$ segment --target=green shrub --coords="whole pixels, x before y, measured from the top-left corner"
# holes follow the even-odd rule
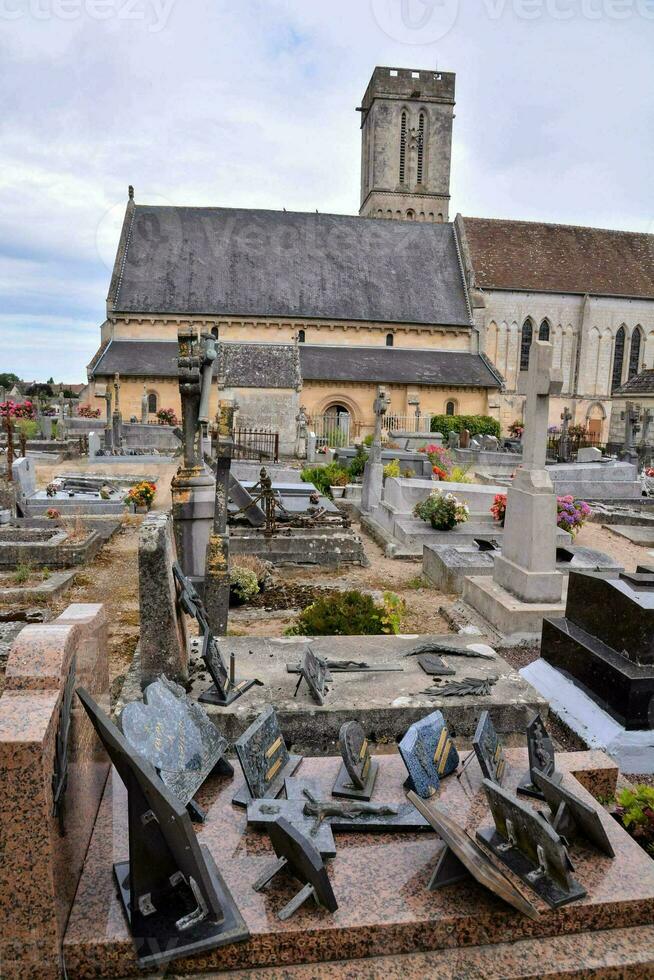
[[[26,439],[26,440],[33,439],[40,434],[40,427],[38,422],[33,419],[22,418],[17,420],[15,424],[20,436]]]
[[[364,471],[365,465],[368,459],[368,455],[363,445],[358,445],[356,448],[356,454],[348,468],[350,477],[354,479],[361,477]]]
[[[654,787],[641,784],[636,786],[632,789],[625,789],[617,795],[618,806],[617,811],[623,825],[634,839],[654,858]]]
[[[371,596],[352,589],[335,596],[320,598],[301,612],[294,625],[286,631],[286,635],[318,636],[398,634],[404,603],[395,593],[385,592],[383,604],[376,604]]]
[[[14,583],[20,585],[25,583],[30,577],[32,573],[31,565],[27,562],[19,562],[16,566],[13,576]]]
[[[399,460],[393,459],[388,463],[384,466],[383,473],[384,478],[393,478],[400,477],[401,472]]]
[[[447,479],[451,482],[469,484],[474,482],[473,478],[468,475],[469,466],[457,466],[452,467]]]
[[[336,463],[331,463],[326,466],[308,467],[302,470],[301,475],[302,482],[312,483],[320,493],[331,497],[330,486],[345,486],[349,478],[349,471]]]
[[[248,602],[259,593],[259,585],[256,573],[252,570],[235,564],[230,571],[230,589],[235,599],[241,602]]]
[[[367,447],[371,447],[374,441],[374,435],[373,433],[369,433],[364,437],[363,441],[363,445]]]
[[[488,416],[475,415],[471,416],[462,415],[456,416],[438,415],[431,418],[431,432],[441,432],[445,438],[452,432],[461,432],[466,428],[472,436],[485,434],[500,437],[501,433],[500,422]]]

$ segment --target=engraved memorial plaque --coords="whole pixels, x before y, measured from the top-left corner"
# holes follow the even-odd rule
[[[410,777],[404,784],[424,799],[434,795],[438,790],[441,779],[455,771],[459,762],[458,753],[450,737],[441,711],[436,711],[410,727],[398,745],[399,750]]]
[[[550,906],[556,908],[585,896],[587,891],[571,876],[572,865],[565,842],[540,813],[488,779],[484,779],[483,784],[495,825],[477,831],[477,839],[484,844],[515,874]]]
[[[155,768],[164,783],[184,805],[188,804],[209,774],[218,768],[226,774],[233,774],[233,768],[224,757],[228,744],[200,705],[188,698],[183,688],[162,676],[144,690],[144,702],[132,702],[126,705],[120,716],[120,727],[129,744]]]
[[[533,775],[535,785],[541,791],[551,810],[550,822],[555,830],[569,842],[580,836],[591,842],[606,855],[613,858],[615,853],[599,813],[595,809],[558,782],[536,770]]]
[[[282,791],[285,778],[293,774],[302,761],[302,756],[289,754],[279,727],[276,714],[272,706],[268,706],[240,737],[234,744],[247,785],[234,796],[233,801],[236,805],[246,806],[250,799],[275,798]]]
[[[326,685],[328,671],[326,661],[316,655],[309,646],[304,652],[300,670],[300,678],[296,687],[295,694],[297,695],[302,680],[305,680],[314,701],[322,706],[328,693]]]
[[[537,713],[527,727],[527,742],[529,761],[529,772],[518,786],[517,790],[518,794],[538,799],[544,799],[540,791],[533,781],[533,771],[538,771],[555,780],[559,781],[561,777],[555,770],[555,752],[553,743],[540,716]]]
[[[484,777],[496,783],[501,785],[506,766],[503,748],[492,721],[489,713],[486,709],[481,714],[473,741],[473,747]]]
[[[290,799],[265,799],[251,800],[247,806],[247,819],[248,825],[257,828],[267,829],[282,816],[288,823],[310,840],[323,858],[333,858],[337,853],[332,830],[328,822],[324,821],[316,828],[314,818],[304,813],[304,805],[306,801],[306,797]],[[302,779],[296,781],[302,784]]]
[[[336,797],[370,800],[372,795],[378,770],[378,763],[371,757],[369,744],[362,726],[357,721],[349,721],[342,725],[339,732],[339,746],[343,760],[331,793]]]

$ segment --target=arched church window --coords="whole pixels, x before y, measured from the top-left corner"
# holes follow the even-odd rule
[[[456,405],[454,401],[448,401],[446,405],[446,416],[454,416],[456,411]]]
[[[301,343],[305,343],[306,339],[305,329],[300,329],[298,332],[298,342]]]
[[[615,343],[613,365],[611,390],[614,390],[621,385],[625,348],[626,332],[624,326],[621,326],[616,334]]]
[[[417,183],[422,185],[423,179],[424,147],[425,127],[425,114],[421,112],[419,118],[419,125],[417,149]]]
[[[211,328],[211,335],[216,339],[218,339],[219,335],[219,330],[217,326],[215,326]]]
[[[407,114],[404,110],[401,115],[400,151],[400,160],[399,177],[400,183],[405,183],[406,161],[407,126]]]
[[[628,380],[638,374],[640,359],[642,336],[640,328],[637,326],[632,335],[631,341],[628,374]]]
[[[523,324],[521,336],[520,359],[520,371],[528,370],[530,350],[533,338],[533,324],[529,318]]]
[[[156,414],[158,407],[158,400],[156,392],[149,392],[147,398],[148,396],[148,414]]]
[[[406,216],[408,220],[414,220],[415,218],[415,212],[411,209],[410,209],[406,211]]]
[[[391,332],[386,335],[386,346],[389,347],[393,347],[394,345],[394,336]]]
[[[539,334],[539,340],[544,341],[549,341],[550,337],[550,326],[548,321],[544,320],[540,325]]]

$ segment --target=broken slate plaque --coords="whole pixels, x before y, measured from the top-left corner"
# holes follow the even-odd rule
[[[437,792],[442,778],[454,772],[459,763],[458,753],[446,727],[442,711],[435,711],[410,727],[398,745],[399,751],[410,776],[404,786],[413,790],[423,799],[427,799]]]
[[[239,790],[233,799],[234,804],[246,807],[249,799],[276,798],[283,788],[285,778],[293,773],[301,763],[303,757],[289,754],[280,730],[275,710],[269,705],[238,739],[234,745],[246,782],[245,792]]]
[[[477,839],[484,845],[527,885],[531,887],[550,907],[555,908],[584,897],[587,893],[571,874],[573,866],[567,851],[566,843],[540,813],[514,795],[489,780],[485,779],[482,784],[489,803],[495,825],[477,830]]]
[[[342,760],[331,794],[336,797],[370,800],[373,792],[379,764],[371,756],[368,740],[361,725],[355,721],[344,722],[339,731],[339,744]]]
[[[506,766],[506,762],[501,741],[495,729],[489,712],[486,710],[481,713],[473,741],[473,747],[484,777],[496,783],[501,785]]]
[[[296,690],[296,695],[302,680],[305,680],[314,701],[318,704],[322,706],[328,693],[326,685],[327,677],[327,668],[326,661],[316,655],[309,646],[304,652],[300,670],[300,677]]]
[[[188,804],[207,777],[221,763],[226,772],[234,773],[231,765],[223,758],[228,744],[200,705],[188,698],[183,688],[163,676],[145,688],[144,702],[131,702],[124,707],[120,717],[120,727],[128,743],[156,769],[164,783],[183,804]]]

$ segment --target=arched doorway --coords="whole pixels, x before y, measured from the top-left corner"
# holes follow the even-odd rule
[[[351,416],[346,405],[336,402],[327,407],[324,414],[323,431],[323,443],[333,447],[347,446],[350,440],[350,434]]]
[[[593,445],[600,445],[603,441],[603,437],[604,423],[606,419],[606,413],[602,403],[595,403],[588,408],[586,419],[588,438],[589,442]]]

